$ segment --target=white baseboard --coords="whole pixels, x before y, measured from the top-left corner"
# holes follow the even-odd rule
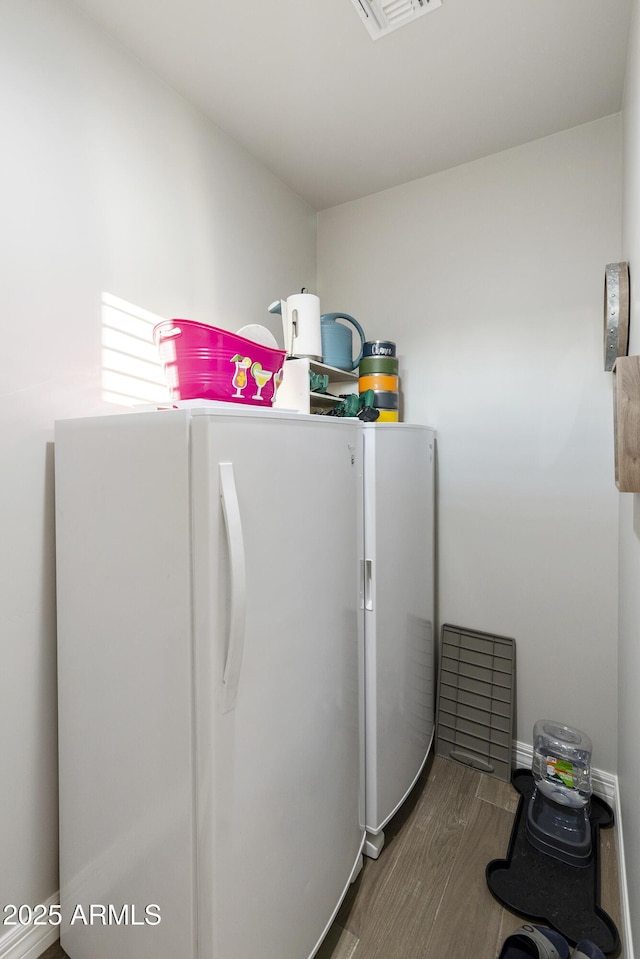
[[[613,807],[618,841],[618,857],[620,896],[622,923],[621,936],[624,946],[620,959],[634,959],[633,945],[630,921],[628,889],[626,874],[622,819],[621,815],[617,776],[602,770],[592,768],[592,780],[593,792]],[[531,745],[514,741],[512,753],[514,768],[532,768],[533,749]]]
[[[32,923],[8,928],[8,932],[0,937],[0,959],[36,959],[51,945],[59,938],[59,930],[57,926],[48,924],[44,925],[35,925]],[[59,903],[59,894],[58,891],[43,903],[49,915],[49,907]]]
[[[628,887],[626,876],[626,868],[623,833],[623,826],[617,781],[616,776],[616,790],[614,807],[618,844],[618,858],[620,891],[622,924],[621,937],[623,941],[623,948],[620,959],[634,959],[633,938],[631,929]]]

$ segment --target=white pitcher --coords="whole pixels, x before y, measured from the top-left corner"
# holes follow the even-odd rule
[[[299,358],[305,357],[320,362],[322,361],[322,345],[319,297],[313,294],[303,292],[289,296],[286,300],[277,300],[269,306],[269,313],[281,313],[282,317],[284,338],[284,347],[288,356]]]

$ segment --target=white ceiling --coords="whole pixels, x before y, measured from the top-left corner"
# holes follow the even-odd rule
[[[349,0],[72,0],[246,148],[318,210],[466,162],[617,112],[621,109],[631,0],[443,0],[442,7],[373,42]]]

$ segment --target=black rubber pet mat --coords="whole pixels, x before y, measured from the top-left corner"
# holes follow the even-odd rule
[[[591,863],[585,867],[575,867],[555,859],[536,849],[527,838],[525,830],[527,804],[534,790],[534,781],[530,770],[520,769],[513,773],[512,784],[521,795],[505,860],[492,860],[486,867],[486,877],[489,889],[496,899],[509,910],[524,918],[551,926],[559,932],[573,945],[582,939],[592,940],[607,955],[617,955],[620,943],[618,931],[612,919],[600,907],[599,829],[613,825],[613,811],[600,797],[592,796],[590,816],[593,854]]]

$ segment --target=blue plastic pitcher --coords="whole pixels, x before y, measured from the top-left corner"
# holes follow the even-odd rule
[[[347,371],[352,371],[358,367],[366,337],[362,328],[355,318],[345,313],[335,312],[321,315],[321,335],[323,364]],[[359,353],[354,361],[353,357],[353,337],[352,330],[337,321],[339,319],[347,320],[357,331],[361,340]]]

